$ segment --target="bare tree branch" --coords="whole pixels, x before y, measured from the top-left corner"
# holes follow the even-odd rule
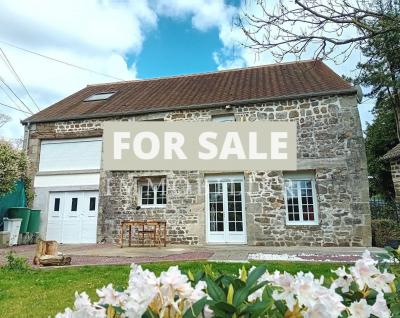
[[[11,117],[5,114],[0,113],[0,128],[4,126],[5,124],[11,120]]]
[[[259,51],[269,51],[279,61],[289,54],[294,54],[297,58],[301,58],[312,49],[314,59],[329,59],[338,63],[343,62],[350,56],[352,51],[358,48],[374,37],[393,32],[400,32],[400,18],[398,13],[400,6],[398,0],[281,0],[274,6],[267,0],[249,1],[255,6],[257,13],[253,13],[250,9],[238,16],[236,23],[246,35],[247,41],[241,44],[245,47]],[[385,20],[391,23],[380,23]]]

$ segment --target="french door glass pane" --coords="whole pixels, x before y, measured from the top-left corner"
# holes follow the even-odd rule
[[[242,201],[241,182],[232,182],[227,184],[228,212],[229,231],[234,232],[243,232],[242,207]]]
[[[210,224],[210,232],[224,232],[224,219],[223,196],[223,190],[222,183],[209,183],[209,202]]]

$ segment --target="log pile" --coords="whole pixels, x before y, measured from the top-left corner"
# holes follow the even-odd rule
[[[71,257],[63,255],[63,254],[58,252],[58,245],[57,241],[46,241],[39,239],[37,243],[35,256],[33,260],[33,265],[52,266],[59,266],[70,265],[71,261]]]

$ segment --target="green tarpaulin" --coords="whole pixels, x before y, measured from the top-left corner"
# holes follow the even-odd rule
[[[13,207],[26,207],[26,198],[24,185],[23,181],[18,181],[13,192],[11,192],[3,196],[0,196],[0,230],[4,229],[3,228],[3,216],[7,216],[7,212],[8,208]]]

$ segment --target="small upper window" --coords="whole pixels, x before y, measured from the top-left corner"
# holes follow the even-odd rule
[[[92,101],[105,100],[109,98],[115,94],[117,92],[100,92],[102,93],[97,93],[90,96],[85,99],[84,101]]]
[[[226,114],[222,115],[218,115],[212,116],[212,121],[217,122],[235,122],[235,116],[232,114]]]

